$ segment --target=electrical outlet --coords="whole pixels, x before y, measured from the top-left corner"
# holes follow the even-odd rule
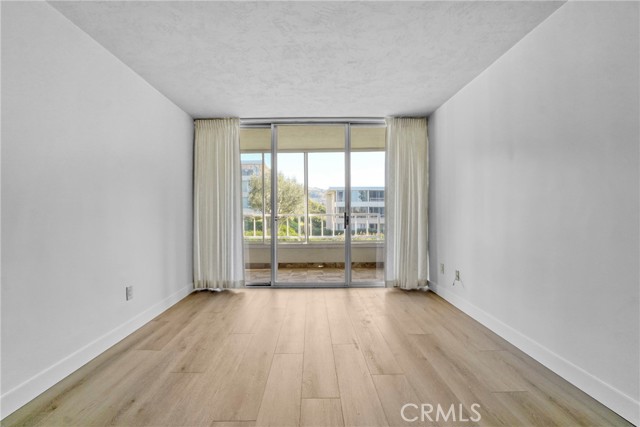
[[[445,273],[445,267],[444,263],[441,263],[440,266],[440,273],[443,274]]]
[[[455,279],[456,281],[460,281],[460,274],[459,270],[456,270],[455,273]]]
[[[127,286],[126,289],[126,300],[128,301],[132,299],[133,297],[133,286]]]

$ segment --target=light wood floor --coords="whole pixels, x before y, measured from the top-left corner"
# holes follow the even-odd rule
[[[432,293],[379,289],[254,289],[214,293],[203,292],[193,294],[4,420],[2,425],[147,426],[398,426],[447,425],[528,426],[629,425],[626,421],[528,357]],[[404,422],[399,413],[405,403],[439,405],[447,412],[453,404],[457,417],[472,418],[472,405],[479,404],[480,422],[441,419],[437,422]],[[410,406],[405,415],[411,417],[420,414]]]

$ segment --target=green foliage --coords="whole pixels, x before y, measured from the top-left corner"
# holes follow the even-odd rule
[[[278,236],[282,237],[283,236],[287,236],[287,228],[285,223],[279,225],[278,230]],[[290,224],[288,231],[290,232],[288,233],[290,237],[298,237],[297,224],[295,227],[291,225]]]
[[[325,205],[311,199],[309,199],[309,213],[312,214],[324,214],[326,213],[326,209]]]
[[[263,225],[261,217],[256,218],[255,234],[254,235],[253,222],[252,217],[246,217],[244,223],[244,236],[249,237],[261,237],[263,234]],[[288,235],[289,237],[296,238],[299,236],[298,231],[298,222],[295,218],[289,221],[288,234],[287,231],[287,224],[284,222],[279,224],[278,231],[278,236],[284,237]]]
[[[278,210],[277,215],[300,213],[304,211],[304,187],[293,178],[286,178],[283,173],[278,173],[278,195],[277,202]],[[261,176],[253,176],[249,182],[249,190],[248,201],[250,208],[258,212],[262,212],[263,208],[263,189]],[[266,199],[265,213],[271,214],[271,207],[269,202],[271,199],[271,175],[266,173],[264,177],[265,189],[265,201]]]

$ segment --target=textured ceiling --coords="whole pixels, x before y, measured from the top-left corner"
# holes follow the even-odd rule
[[[64,1],[50,3],[57,9],[188,113],[197,118],[227,116],[252,117],[313,117],[410,115],[430,113],[481,72],[560,6],[562,2],[531,1],[463,2],[216,2]]]

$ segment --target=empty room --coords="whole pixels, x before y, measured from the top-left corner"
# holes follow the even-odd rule
[[[374,427],[379,426],[637,426],[640,422],[640,1],[256,1],[37,1],[1,1],[1,159],[0,426]]]

